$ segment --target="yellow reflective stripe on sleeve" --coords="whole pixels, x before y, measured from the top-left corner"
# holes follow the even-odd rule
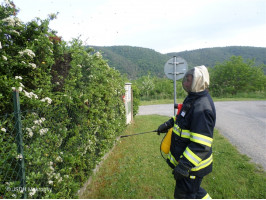
[[[208,193],[201,199],[212,199]]]
[[[178,125],[175,124],[173,130],[173,131],[176,135],[180,136],[180,131],[181,133],[180,127],[179,129]]]
[[[186,129],[181,130],[181,128],[176,124],[175,123],[173,130],[174,133],[180,137],[190,139],[191,136],[191,132],[188,130],[184,130]]]
[[[199,171],[199,170],[204,168],[210,165],[213,161],[213,156],[211,155],[210,157],[204,160],[198,164],[198,166],[192,168],[191,171]]]
[[[184,130],[183,128],[181,135],[181,137],[186,138],[188,138],[188,140],[191,136],[191,132],[188,130]]]
[[[196,166],[200,165],[198,164],[203,160],[195,154],[187,147],[183,154],[190,162]]]
[[[171,153],[171,151],[169,151],[168,158],[171,163],[175,166],[179,165],[178,164],[178,163],[174,157]]]
[[[213,139],[209,137],[205,136],[204,135],[191,132],[191,136],[190,140],[196,143],[198,143],[211,147]]]

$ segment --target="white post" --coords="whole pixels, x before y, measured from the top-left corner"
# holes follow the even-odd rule
[[[132,90],[131,85],[133,84],[129,83],[126,83],[125,86],[125,90],[126,90],[124,99],[126,114],[126,124],[130,124],[133,119],[133,107]]]

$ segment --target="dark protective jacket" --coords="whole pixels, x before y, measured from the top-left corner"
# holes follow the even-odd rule
[[[191,170],[190,174],[202,177],[206,175],[212,171],[212,150],[213,132],[215,124],[216,118],[216,113],[215,109],[214,104],[208,92],[206,90],[198,93],[190,93],[184,101],[182,109],[179,115],[170,119],[168,122],[173,126],[173,131],[171,141],[170,151],[168,157],[168,164],[173,168],[180,162],[189,167]]]

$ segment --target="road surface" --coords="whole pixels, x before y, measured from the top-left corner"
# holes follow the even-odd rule
[[[223,135],[234,145],[235,145],[242,154],[246,154],[249,158],[250,156],[252,162],[259,164],[266,170],[266,105],[266,101],[229,101],[224,102],[215,102],[216,112],[216,127],[220,132]],[[172,117],[174,115],[174,111],[173,104],[163,104],[159,105],[140,106],[138,115],[150,115],[155,114]]]

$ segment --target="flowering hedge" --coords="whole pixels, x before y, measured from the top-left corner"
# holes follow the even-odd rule
[[[49,29],[49,22],[56,17],[52,14],[48,19],[42,20],[37,18],[27,23],[23,23],[15,16],[18,11],[13,3],[6,1],[0,8],[0,116],[13,112],[12,88],[19,90],[22,115],[22,124],[24,155],[18,155],[15,140],[15,131],[12,116],[0,117],[0,133],[1,151],[0,168],[0,197],[9,198],[21,198],[21,190],[16,190],[20,184],[17,175],[17,164],[20,159],[25,159],[27,198],[75,198],[79,189],[86,180],[99,160],[113,144],[117,135],[125,128],[125,112],[122,97],[124,90],[124,81],[121,77],[119,72],[109,67],[99,52],[96,52],[92,49],[85,49],[77,38],[69,43],[64,42],[60,37],[56,36],[56,32]]]

